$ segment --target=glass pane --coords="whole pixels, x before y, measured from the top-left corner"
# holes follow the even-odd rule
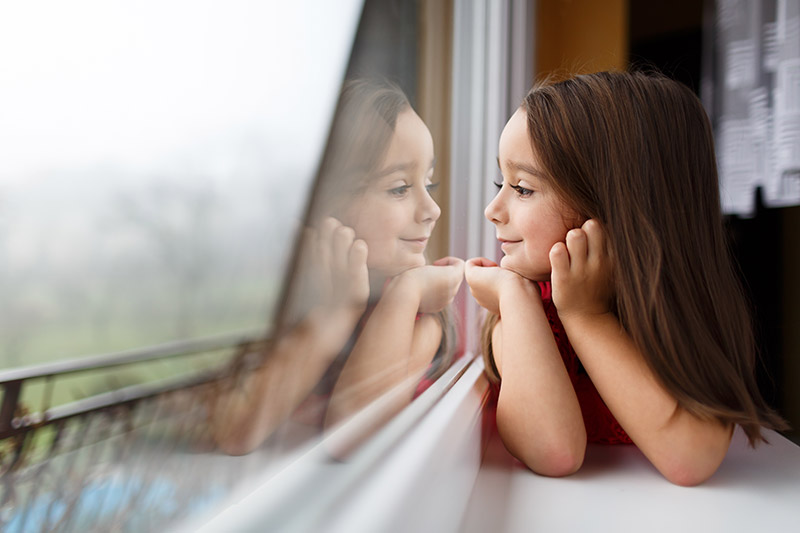
[[[3,3],[0,9],[0,329],[0,369],[177,340],[266,327],[269,323],[327,132],[361,6],[359,2],[286,2],[186,0],[126,2],[52,0],[33,3]]]
[[[428,244],[440,225],[439,186],[442,182],[432,133],[417,111],[419,34],[421,26],[417,4],[396,0],[366,1],[345,80],[337,106],[297,256],[294,260],[287,296],[272,343],[253,357],[261,361],[256,369],[229,382],[220,400],[215,434],[222,450],[235,454],[247,453],[270,439],[291,443],[336,432],[347,426],[351,432],[332,453],[343,458],[439,378],[458,354],[451,304],[463,281],[463,260],[430,255]]]

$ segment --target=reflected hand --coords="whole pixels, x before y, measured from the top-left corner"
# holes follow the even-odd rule
[[[366,308],[369,295],[369,279],[367,265],[367,244],[355,238],[354,231],[334,218],[326,218],[318,227],[305,229],[302,255],[293,303],[306,325],[311,328],[311,336],[316,336],[333,346],[343,346]]]
[[[570,230],[567,234],[565,243],[555,243],[550,252],[550,260],[552,268],[552,299],[560,317],[577,314],[588,315],[604,314],[610,311],[613,294],[613,264],[607,250],[603,229],[597,221],[590,219],[584,223],[580,229]]]
[[[362,240],[356,239],[354,230],[329,216],[323,221],[313,245],[316,249],[316,257],[319,268],[317,275],[320,281],[320,294],[322,307],[332,311],[343,308],[363,313],[369,297],[369,278],[367,264],[367,244]]]
[[[442,310],[452,302],[463,280],[464,270],[464,261],[454,257],[446,257],[438,260],[432,264],[414,268],[405,271],[393,280],[392,284],[401,287],[405,290],[409,289],[416,291],[420,298],[419,313],[434,313]]]
[[[532,295],[539,294],[538,284],[510,270],[502,268],[495,262],[483,257],[467,260],[465,270],[465,276],[471,292],[476,301],[490,312],[499,315],[501,294],[523,295],[527,294]]]

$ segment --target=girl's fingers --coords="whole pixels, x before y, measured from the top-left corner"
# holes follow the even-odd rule
[[[366,264],[368,252],[368,247],[365,241],[356,238],[351,247],[349,253],[349,266],[352,271],[363,268],[366,268]]]
[[[567,274],[570,268],[570,254],[565,243],[559,242],[554,244],[549,253],[553,281],[556,282],[556,278],[560,278],[562,276]]]
[[[367,263],[368,247],[365,241],[358,239],[353,242],[349,252],[349,271],[352,290],[351,296],[357,303],[365,303],[369,297],[369,281]]]
[[[483,257],[479,257],[477,258],[473,258],[466,261],[466,266],[481,267],[495,267],[499,265],[495,262]]]
[[[587,236],[582,229],[571,229],[566,236],[566,246],[568,253],[569,264],[568,268],[574,269],[583,267],[586,262],[588,250]]]
[[[583,224],[582,229],[586,236],[588,244],[588,256],[590,261],[595,262],[599,261],[606,254],[605,241],[605,237],[599,223],[593,219],[589,219]]]
[[[333,235],[340,223],[335,219],[331,217],[327,217],[322,222],[318,231],[317,250],[317,258],[319,262],[319,267],[324,272],[329,272],[332,265],[332,243]]]
[[[345,226],[338,226],[334,232],[331,240],[332,254],[332,266],[339,271],[347,271],[349,264],[349,257],[351,248],[355,239],[355,233],[352,228]]]
[[[329,242],[332,236],[335,231],[341,224],[338,220],[332,217],[327,217],[320,223],[319,235],[321,240]]]
[[[433,262],[433,265],[438,266],[452,266],[462,264],[465,262],[461,259],[456,257],[451,256],[447,256],[439,259]]]

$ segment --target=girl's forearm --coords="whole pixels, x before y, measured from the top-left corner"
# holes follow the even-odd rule
[[[682,485],[692,485],[702,482],[716,470],[726,453],[733,429],[715,421],[701,420],[679,407],[677,401],[661,384],[630,337],[613,314],[607,313],[601,315],[564,317],[563,323],[572,345],[604,401],[631,438],[662,474],[672,482]]]
[[[399,409],[411,400],[416,383],[430,363],[441,339],[441,331],[435,317],[425,315],[417,322],[416,317],[420,300],[414,290],[401,284],[388,287],[367,321],[349,357],[334,388],[326,418],[326,426],[331,426],[354,414],[384,393],[404,382],[408,384],[407,394],[397,396]]]
[[[262,365],[243,376],[234,378],[235,383],[215,401],[213,408],[212,432],[217,445],[225,452],[235,456],[249,453],[269,437],[272,433],[308,395],[323,375],[342,347],[347,335],[342,335],[339,329],[352,330],[353,317],[339,316],[337,320],[313,310],[302,322],[275,343]]]
[[[536,298],[521,298],[513,297],[500,300],[499,345],[501,352],[498,357],[502,379],[497,411],[498,430],[508,450],[536,473],[558,476],[570,474],[580,467],[585,452],[586,434],[577,398],[559,352],[540,300]]]

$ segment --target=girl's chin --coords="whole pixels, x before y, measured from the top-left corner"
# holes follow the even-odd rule
[[[550,281],[551,277],[551,273],[549,270],[545,272],[540,272],[534,271],[528,268],[521,267],[507,256],[504,256],[500,262],[500,267],[511,271],[531,281],[542,282]]]
[[[369,270],[373,273],[383,277],[390,278],[399,275],[408,270],[421,267],[427,264],[423,256],[418,260],[404,262],[400,264],[368,266]]]

